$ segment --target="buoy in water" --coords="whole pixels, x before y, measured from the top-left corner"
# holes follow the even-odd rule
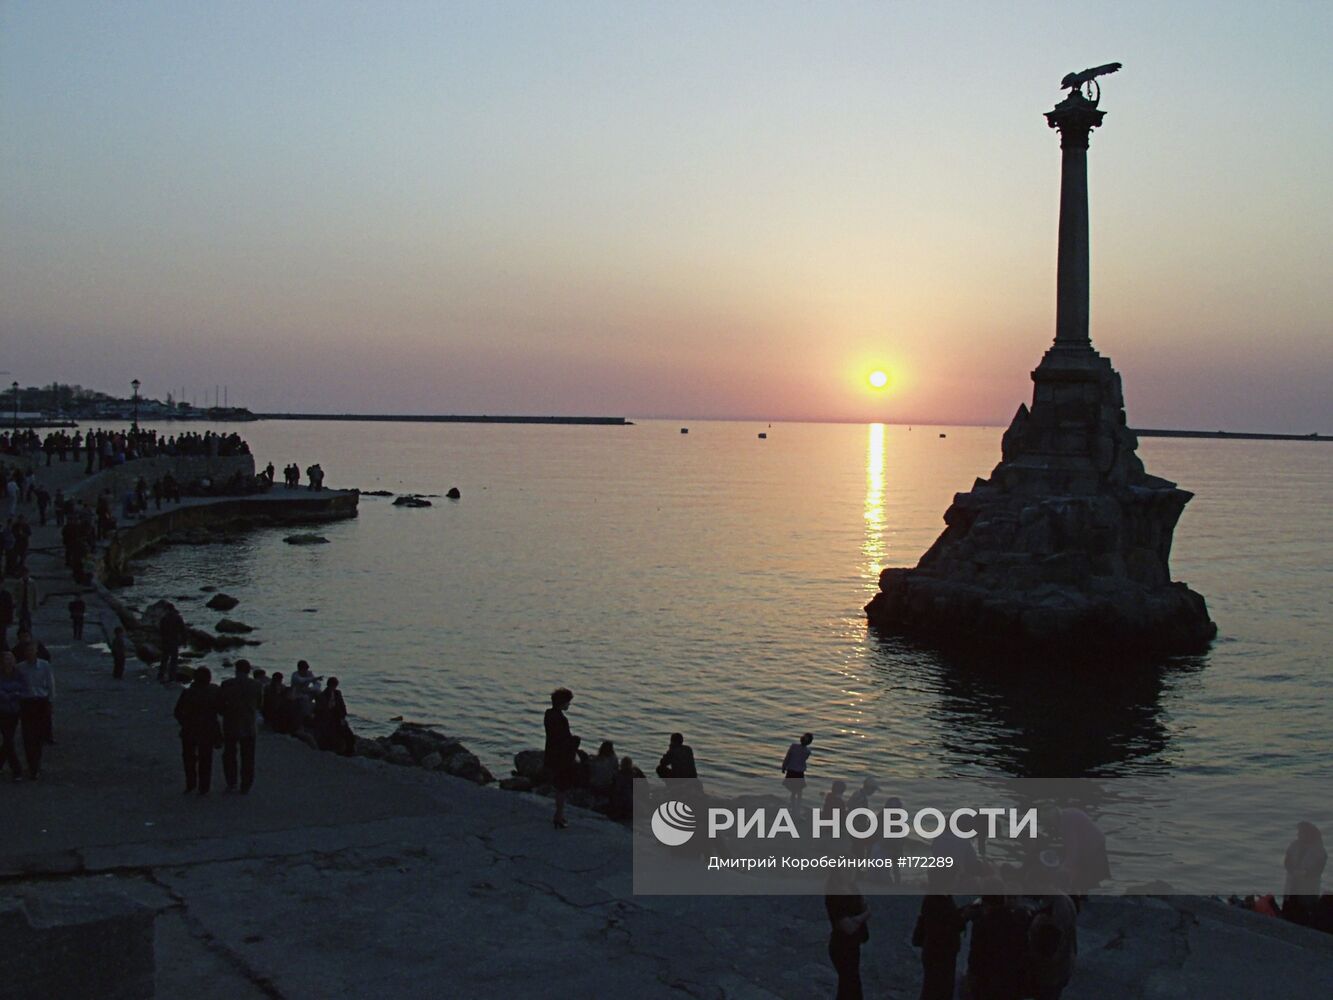
[[[762,440],[767,439],[767,434],[763,432],[758,433],[758,438]]]
[[[689,433],[689,429],[686,427],[682,427],[680,430],[680,434],[684,435]]]
[[[946,438],[948,434],[943,433],[939,433],[939,438]]]

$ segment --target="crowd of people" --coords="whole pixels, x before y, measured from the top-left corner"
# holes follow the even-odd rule
[[[349,724],[346,705],[336,677],[329,677],[322,686],[306,660],[299,661],[288,685],[279,671],[269,677],[264,670],[253,668],[248,660],[238,658],[233,665],[234,676],[214,685],[209,667],[193,667],[189,684],[181,693],[173,710],[179,729],[185,778],[185,793],[209,794],[214,750],[221,749],[226,790],[248,794],[255,780],[258,724],[261,719],[271,731],[288,734],[308,733],[320,749],[350,756],[355,739]]]
[[[237,433],[220,434],[210,430],[203,432],[183,432],[173,435],[162,435],[156,430],[136,426],[126,431],[89,428],[85,431],[53,430],[43,436],[31,429],[6,432],[0,436],[0,453],[36,459],[43,455],[46,467],[56,462],[85,462],[85,472],[89,474],[139,459],[163,456],[193,456],[224,457],[251,453],[247,442]]]

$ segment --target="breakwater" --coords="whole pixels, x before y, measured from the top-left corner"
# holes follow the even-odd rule
[[[1161,429],[1136,429],[1132,432],[1140,437],[1186,438],[1252,440],[1301,441],[1319,441],[1326,442],[1333,441],[1333,435],[1313,433],[1307,434],[1292,434],[1257,432],[1243,432]]]
[[[541,424],[556,425],[632,426],[632,422],[623,417],[583,416],[470,415],[349,414],[306,413],[256,413],[257,419],[268,420],[439,423]]]
[[[315,491],[276,489],[267,493],[244,497],[193,498],[178,505],[169,505],[120,530],[104,552],[98,568],[101,579],[114,581],[126,575],[129,561],[139,553],[160,544],[173,534],[193,530],[225,528],[237,530],[253,527],[283,526],[333,521],[357,516],[359,496],[355,491]]]

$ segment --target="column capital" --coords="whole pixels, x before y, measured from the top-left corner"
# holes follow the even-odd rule
[[[1088,149],[1090,131],[1100,125],[1105,113],[1099,110],[1096,103],[1075,90],[1051,111],[1045,113],[1049,127],[1060,130],[1061,136],[1061,147],[1068,149]]]

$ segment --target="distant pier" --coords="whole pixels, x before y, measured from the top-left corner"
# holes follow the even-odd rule
[[[1168,429],[1135,429],[1134,433],[1139,437],[1161,437],[1219,439],[1277,440],[1284,441],[1333,441],[1333,435],[1313,433],[1304,435],[1275,433],[1188,430]]]
[[[534,424],[563,425],[632,426],[632,422],[623,417],[580,416],[428,415],[400,414],[340,414],[318,413],[260,413],[255,415],[258,419],[269,420],[349,421],[451,423]]]

